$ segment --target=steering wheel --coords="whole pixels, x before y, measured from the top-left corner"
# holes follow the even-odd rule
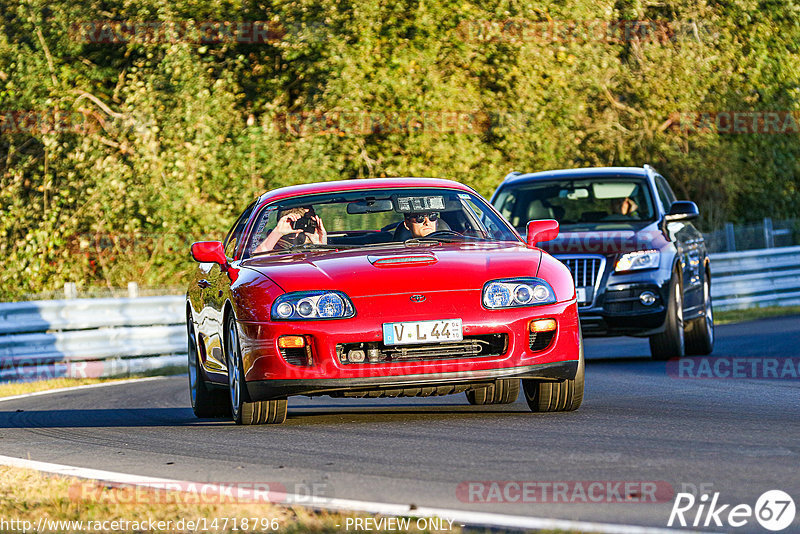
[[[451,236],[455,236],[464,237],[464,234],[452,230],[446,229],[448,230],[438,230],[426,235],[421,239],[434,237],[435,238],[438,237]]]

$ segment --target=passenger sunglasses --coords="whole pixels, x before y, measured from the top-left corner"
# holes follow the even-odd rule
[[[428,218],[429,221],[434,222],[438,219],[440,213],[436,212],[431,213],[409,214],[405,217],[410,221],[420,224],[424,223],[425,218]]]

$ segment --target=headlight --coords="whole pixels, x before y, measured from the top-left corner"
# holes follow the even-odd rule
[[[348,297],[344,293],[336,291],[305,291],[285,294],[276,299],[271,308],[271,319],[276,320],[304,320],[349,318],[355,315],[354,308]]]
[[[644,269],[657,268],[659,265],[660,253],[656,250],[647,250],[643,251],[639,251],[623,254],[621,258],[616,262],[615,271],[618,272]]]
[[[491,309],[541,305],[556,302],[555,295],[549,284],[543,280],[536,278],[521,278],[490,281],[486,283],[483,288],[482,299],[484,306]]]

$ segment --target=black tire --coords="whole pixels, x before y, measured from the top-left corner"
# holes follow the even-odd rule
[[[493,384],[487,387],[467,390],[465,393],[470,404],[475,405],[504,404],[510,404],[515,402],[519,396],[520,388],[520,379],[499,379]]]
[[[706,271],[703,286],[704,304],[702,316],[688,323],[685,335],[685,351],[687,355],[705,355],[709,354],[713,351],[715,338],[714,331],[713,308],[710,291],[710,279],[708,271]]]
[[[270,424],[280,424],[285,421],[287,413],[287,399],[281,399],[262,401],[251,401],[246,386],[240,346],[238,339],[238,332],[235,321],[231,316],[226,325],[226,360],[228,368],[230,407],[232,418],[236,424],[245,425]]]
[[[195,415],[199,418],[218,418],[230,416],[230,407],[225,390],[211,389],[206,383],[200,365],[196,338],[191,318],[187,316],[188,350],[188,361],[189,387],[192,408]]]
[[[675,272],[669,284],[667,310],[664,331],[649,337],[650,350],[652,359],[661,361],[673,358],[679,358],[685,356],[685,335],[683,319],[683,291],[680,276]]]
[[[584,392],[584,384],[585,366],[582,334],[579,349],[579,359],[578,368],[574,379],[569,379],[558,382],[532,379],[521,379],[524,396],[529,407],[533,412],[544,412],[573,411],[578,409],[582,403]]]

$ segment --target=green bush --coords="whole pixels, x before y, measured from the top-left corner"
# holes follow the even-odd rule
[[[676,118],[681,113],[728,110],[798,111],[800,12],[791,2],[739,0],[723,5],[670,0],[649,7],[635,1],[600,4],[586,0],[573,0],[557,5],[512,2],[468,3],[451,1],[345,2],[329,0],[256,3],[239,1],[120,2],[2,1],[0,42],[0,251],[4,258],[0,282],[0,300],[14,299],[76,281],[82,286],[120,286],[131,280],[147,286],[179,286],[192,265],[187,249],[192,240],[222,236],[247,201],[263,190],[303,182],[383,176],[421,175],[457,179],[488,196],[508,172],[596,165],[654,165],[673,181],[680,196],[699,201],[706,230],[726,220],[792,217],[800,211],[798,135],[685,132]],[[91,42],[85,38],[88,21],[268,21],[275,31],[268,43],[172,41]],[[654,21],[644,38],[594,38],[584,30],[609,21]],[[61,131],[20,127],[15,110],[70,117],[69,126]],[[578,21],[579,32],[553,35],[546,28],[566,28],[566,21]]]

